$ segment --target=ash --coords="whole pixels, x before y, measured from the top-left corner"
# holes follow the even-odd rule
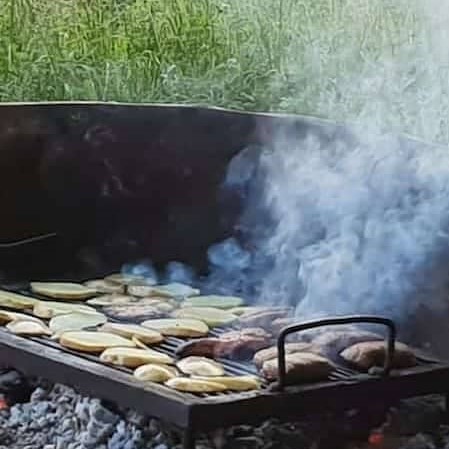
[[[146,418],[134,412],[114,409],[97,399],[88,398],[78,394],[73,389],[60,385],[50,385],[39,382],[26,402],[15,404],[0,412],[0,449],[147,449],[181,449],[180,435],[169,426],[152,419]],[[368,436],[362,433],[356,411],[342,417],[328,416],[312,421],[283,424],[274,420],[268,421],[257,427],[237,426],[198,438],[197,449],[373,449],[449,449],[449,427],[443,424],[445,417],[442,399],[438,397],[427,397],[405,402],[398,408],[389,410],[383,423],[378,423],[384,437],[383,444],[375,446],[365,442]]]

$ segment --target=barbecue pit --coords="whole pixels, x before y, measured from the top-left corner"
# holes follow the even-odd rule
[[[221,187],[226,168],[234,156],[251,144],[257,145],[280,123],[287,123],[298,136],[311,132],[324,142],[331,139],[352,137],[344,127],[311,118],[253,114],[195,107],[60,103],[56,104],[8,104],[0,106],[0,165],[5,176],[1,181],[4,202],[7,213],[0,228],[0,272],[3,276],[3,287],[32,296],[20,283],[26,280],[92,279],[116,270],[126,261],[151,256],[157,266],[173,260],[182,260],[203,270],[205,250],[213,243],[231,235],[239,209],[239,197],[224,197]],[[194,448],[195,433],[238,423],[256,423],[270,417],[286,420],[321,411],[372,408],[374,403],[385,407],[402,398],[433,393],[447,394],[449,382],[449,364],[428,355],[420,354],[418,367],[390,372],[388,363],[382,373],[362,374],[343,366],[337,368],[326,382],[293,386],[282,383],[283,338],[289,333],[313,326],[363,321],[383,323],[389,330],[390,351],[395,338],[395,323],[378,317],[351,317],[302,324],[284,329],[278,340],[281,380],[276,389],[266,383],[258,392],[195,395],[175,392],[163,386],[137,384],[130,370],[105,366],[95,357],[68,350],[50,339],[17,337],[0,329],[0,355],[13,367],[27,374],[46,377],[53,381],[75,386],[81,392],[130,407],[178,426],[184,431],[184,448]],[[252,365],[220,359],[229,374],[256,374]],[[182,340],[168,337],[157,349],[171,355]],[[185,242],[185,235],[193,230],[196,238]],[[422,145],[417,141],[403,140],[406,145]],[[212,329],[211,334],[217,335],[225,329]]]

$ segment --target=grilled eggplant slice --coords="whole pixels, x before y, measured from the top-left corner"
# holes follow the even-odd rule
[[[170,283],[170,284],[155,286],[153,293],[154,296],[159,296],[173,298],[185,298],[193,296],[196,296],[200,294],[200,290],[196,289],[184,284],[180,283]]]
[[[375,341],[370,341],[360,342],[348,347],[340,353],[341,357],[350,364],[364,371],[374,367],[382,367],[385,361],[386,351],[386,342],[379,340]],[[407,368],[415,366],[417,363],[416,357],[411,349],[406,345],[396,341],[392,367],[398,369]]]
[[[141,342],[145,344],[157,344],[163,341],[164,338],[160,332],[143,327],[143,326],[131,324],[111,323],[105,323],[100,329],[100,331],[113,333],[129,339],[137,338]]]
[[[96,295],[97,291],[93,288],[89,288],[81,284],[60,282],[31,282],[30,284],[31,290],[35,293],[54,299],[69,300],[79,300],[81,301]]]
[[[148,381],[158,383],[163,383],[179,375],[178,371],[174,367],[158,364],[150,363],[138,367],[134,372],[134,377],[141,381]]]
[[[100,356],[100,360],[106,363],[131,368],[135,368],[147,364],[173,364],[173,359],[168,355],[149,349],[145,349],[122,347],[111,347],[103,351]]]
[[[166,386],[176,390],[184,392],[197,393],[205,393],[222,392],[227,390],[227,387],[225,385],[209,380],[205,380],[195,379],[183,377],[175,377],[165,382]]]
[[[120,285],[127,286],[131,284],[136,283],[148,285],[153,285],[156,283],[154,279],[147,277],[137,275],[117,273],[109,275],[104,278],[105,281]]]
[[[8,311],[4,310],[0,310],[0,325],[3,325],[13,321],[33,321],[44,324],[40,319],[33,316],[21,313]]]
[[[187,307],[176,310],[173,314],[176,318],[193,319],[202,321],[211,327],[216,327],[229,325],[237,319],[237,317],[231,313],[227,311],[219,309],[207,307]]]
[[[36,299],[22,295],[11,292],[0,290],[0,306],[7,307],[15,309],[22,310],[32,309],[36,303],[39,303]]]
[[[62,334],[59,341],[62,346],[79,351],[93,353],[99,353],[108,348],[118,347],[131,348],[135,347],[135,343],[118,335],[109,333],[92,331],[69,331]]]
[[[33,312],[34,315],[40,318],[49,319],[53,317],[58,315],[65,314],[73,312],[90,313],[98,314],[98,312],[92,307],[81,304],[68,303],[47,301],[39,301],[34,305]]]
[[[248,376],[219,376],[211,378],[209,377],[192,377],[192,379],[196,379],[206,381],[210,381],[217,382],[225,386],[228,390],[239,391],[244,391],[257,390],[261,388],[261,383],[259,379],[255,376],[246,375]]]
[[[42,322],[41,323],[34,321],[12,321],[5,326],[11,332],[18,335],[31,336],[50,336],[51,332],[49,328]]]
[[[66,314],[58,315],[52,318],[49,323],[49,327],[52,332],[57,335],[67,331],[80,330],[98,326],[107,322],[106,318],[103,314],[97,313],[91,313],[73,312]]]
[[[83,283],[87,287],[96,290],[97,293],[112,294],[124,294],[125,290],[124,286],[119,284],[104,280],[105,279],[97,279],[95,280],[91,280]]]
[[[136,302],[136,298],[128,295],[120,294],[106,294],[87,300],[86,303],[93,306],[110,306],[119,305],[132,304]]]
[[[243,300],[238,297],[212,295],[206,296],[198,296],[187,298],[181,305],[181,307],[210,307],[220,309],[230,309],[241,306],[243,304]]]
[[[166,336],[187,337],[201,337],[207,335],[209,328],[204,322],[198,320],[188,319],[174,319],[168,318],[166,319],[150,320],[144,321],[141,325],[147,328],[155,330]]]
[[[334,368],[333,364],[326,358],[314,353],[306,352],[297,352],[289,354],[285,355],[286,369],[286,379],[290,382],[309,382],[326,380]],[[262,366],[262,374],[269,380],[274,380],[278,379],[278,358],[265,361]]]
[[[223,376],[225,373],[223,366],[219,363],[213,360],[203,357],[192,356],[184,358],[178,361],[176,365],[179,370],[185,374],[204,377]]]

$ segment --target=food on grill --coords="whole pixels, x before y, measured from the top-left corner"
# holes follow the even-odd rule
[[[205,380],[195,379],[183,377],[175,377],[165,382],[165,385],[173,389],[184,392],[197,393],[205,393],[222,392],[227,390],[226,386],[220,383],[215,382],[212,380]]]
[[[295,320],[292,318],[286,317],[288,318],[278,318],[274,320],[273,321],[270,327],[271,332],[275,335],[278,335],[283,328],[287,326],[289,326],[295,323]]]
[[[234,307],[228,310],[235,315],[240,316],[245,314],[258,312],[266,310],[266,308],[264,307],[250,306],[242,306],[238,307]]]
[[[295,353],[287,354],[285,357],[286,371],[286,380],[290,382],[317,381],[327,379],[333,369],[333,365],[329,360],[317,354],[306,352],[297,352]],[[278,358],[263,362],[261,371],[264,377],[270,381],[278,379]]]
[[[100,356],[100,360],[106,363],[131,368],[135,368],[147,364],[172,364],[173,360],[170,356],[150,349],[144,349],[124,347],[110,347],[102,352]]]
[[[21,310],[32,309],[34,305],[39,301],[36,299],[22,295],[6,291],[0,290],[0,306],[12,308]]]
[[[134,371],[134,375],[138,380],[143,381],[148,381],[158,383],[163,383],[175,377],[179,374],[177,370],[174,367],[151,363],[140,366]]]
[[[245,391],[256,390],[260,389],[261,384],[259,379],[254,376],[247,375],[243,376],[217,376],[212,379],[207,377],[194,377],[193,379],[203,380],[207,381],[212,380],[213,382],[217,382],[225,386],[227,389],[235,391]]]
[[[37,336],[50,336],[51,332],[45,324],[34,321],[12,321],[5,326],[11,332],[18,335]]]
[[[77,300],[84,300],[97,294],[96,290],[92,288],[89,288],[81,284],[58,282],[31,282],[30,284],[31,290],[35,293],[48,297],[56,299]]]
[[[139,284],[153,285],[156,283],[154,279],[150,278],[147,278],[143,276],[118,273],[117,273],[106,276],[104,279],[105,281],[117,284],[126,286],[130,284],[138,282]]]
[[[153,292],[153,296],[160,296],[174,298],[184,298],[199,295],[201,290],[196,289],[184,284],[180,283],[170,283],[170,284],[155,286]]]
[[[311,344],[316,347],[320,348],[322,355],[330,358],[335,359],[342,350],[357,343],[373,341],[382,341],[383,337],[374,333],[361,330],[354,328],[347,329],[341,329],[329,330],[326,332],[320,333],[311,339]]]
[[[127,295],[121,294],[108,294],[100,296],[87,300],[87,304],[95,306],[105,306],[118,305],[131,304],[136,302],[136,298]]]
[[[198,296],[187,298],[181,305],[181,307],[209,307],[221,309],[229,309],[243,305],[243,301],[241,298],[228,296],[210,295],[208,296]]]
[[[187,342],[179,346],[176,351],[177,355],[181,357],[194,356],[201,356],[215,358],[219,357],[243,360],[247,359],[251,359],[255,352],[270,345],[270,334],[266,333],[263,329],[252,329],[248,328],[240,331],[232,331],[224,333],[217,338],[205,338]]]
[[[225,373],[223,366],[219,363],[213,360],[203,357],[191,356],[180,360],[176,364],[178,369],[185,374],[204,377],[223,376]]]
[[[148,285],[144,285],[136,283],[137,284],[131,284],[127,286],[127,293],[130,295],[137,297],[144,297],[155,296],[155,287]]]
[[[278,351],[277,346],[271,346],[271,347],[258,351],[254,356],[253,361],[255,365],[259,368],[261,368],[265,362],[270,360],[277,359],[278,355]],[[285,343],[285,354],[291,354],[299,352],[314,352],[313,347],[310,343],[300,342],[296,343]]]
[[[386,342],[382,341],[364,341],[348,347],[340,353],[341,357],[350,364],[362,370],[369,370],[370,368],[383,366],[385,361],[386,351]],[[397,368],[397,369],[413,367],[417,363],[416,358],[412,350],[406,345],[396,341],[392,364],[392,368]]]
[[[50,330],[55,334],[59,335],[63,332],[67,331],[76,330],[80,330],[92,327],[95,327],[104,323],[107,321],[105,316],[99,313],[91,313],[74,312],[55,316],[50,320],[49,325]]]
[[[133,339],[133,337],[137,338],[141,342],[145,344],[155,344],[159,343],[163,341],[163,337],[160,332],[143,327],[143,326],[131,324],[111,323],[105,323],[99,330],[104,332],[108,332],[116,334],[121,336],[127,338]]]
[[[194,319],[202,321],[211,327],[215,327],[228,325],[233,322],[238,318],[228,311],[223,310],[214,308],[206,307],[186,307],[177,310],[172,314],[178,318],[183,318]]]
[[[102,279],[97,279],[95,280],[91,280],[84,283],[85,287],[96,290],[97,293],[114,294],[123,294],[125,290],[124,286],[113,282]]]
[[[149,320],[144,321],[141,325],[147,328],[155,330],[166,336],[185,337],[201,337],[207,335],[209,328],[204,322],[198,320],[188,319],[183,319],[165,318],[167,319]]]
[[[287,318],[287,317],[291,311],[289,309],[281,308],[276,309],[274,307],[273,309],[251,312],[241,315],[239,318],[240,325],[243,327],[261,327],[266,329],[270,329],[272,324],[274,320],[281,318]]]
[[[34,305],[33,310],[34,315],[40,318],[49,319],[55,316],[72,312],[91,313],[97,314],[98,313],[93,307],[87,306],[83,304],[78,304],[57,302],[47,301],[39,301]]]
[[[117,347],[132,348],[136,346],[132,341],[111,333],[91,331],[69,331],[61,334],[59,342],[62,346],[79,351],[97,353],[101,352],[108,348]]]
[[[33,316],[21,313],[8,311],[4,310],[0,310],[0,325],[3,325],[8,323],[12,321],[34,321],[39,323],[43,323],[40,319]]]
[[[133,322],[148,319],[164,317],[165,313],[161,311],[154,305],[135,303],[130,303],[126,304],[107,306],[102,309],[105,314],[113,318],[120,320],[133,321]]]

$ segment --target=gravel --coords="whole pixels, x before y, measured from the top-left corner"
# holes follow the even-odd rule
[[[131,411],[114,411],[100,400],[81,396],[66,386],[37,384],[26,402],[13,404],[9,409],[0,410],[0,449],[164,449],[181,449],[179,435],[170,427]],[[357,413],[353,412],[345,418],[328,417],[317,420],[298,423],[281,423],[273,419],[257,427],[243,425],[220,431],[198,440],[196,449],[373,449],[373,445],[351,441],[356,433]],[[443,424],[445,416],[442,399],[438,397],[428,397],[405,402],[395,409],[391,409],[381,428],[385,439],[380,449],[449,449],[449,427]],[[341,435],[337,436],[331,431],[337,429],[341,430]]]

